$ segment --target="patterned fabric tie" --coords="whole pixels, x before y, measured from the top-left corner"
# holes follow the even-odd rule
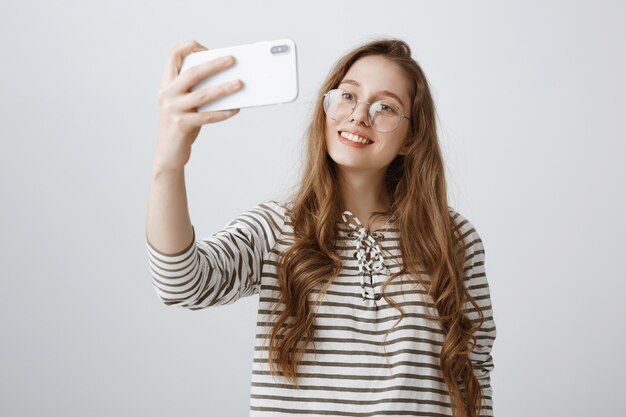
[[[380,293],[376,293],[371,287],[371,293],[367,291],[364,278],[367,273],[371,277],[372,274],[379,273],[391,274],[390,270],[386,268],[380,247],[375,239],[383,239],[383,234],[377,231],[370,234],[354,214],[347,210],[342,213],[342,217],[344,221],[352,230],[347,236],[356,240],[354,256],[358,261],[359,272],[361,279],[362,296],[364,301],[367,299],[378,300],[382,297]],[[348,220],[350,216],[353,221]]]

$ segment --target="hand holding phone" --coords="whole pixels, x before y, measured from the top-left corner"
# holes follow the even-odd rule
[[[154,168],[160,170],[181,170],[190,158],[191,148],[203,124],[218,122],[229,118],[238,113],[239,109],[202,112],[197,112],[196,108],[238,91],[242,86],[241,82],[235,85],[224,83],[192,92],[188,91],[201,80],[219,73],[234,64],[234,60],[212,59],[196,67],[191,71],[180,73],[180,64],[184,57],[193,52],[207,49],[193,40],[174,47],[168,59],[163,75],[158,95],[158,118],[157,145],[154,160]]]
[[[216,100],[198,107],[198,111],[219,110],[270,105],[290,102],[296,99],[298,92],[297,65],[295,41],[288,39],[257,42],[249,44],[191,53],[185,57],[181,67],[181,74],[197,66],[216,58],[230,55],[234,56],[236,63],[222,72],[214,74],[195,85],[191,91],[195,91],[238,79],[243,82],[243,88],[235,94],[224,96]]]

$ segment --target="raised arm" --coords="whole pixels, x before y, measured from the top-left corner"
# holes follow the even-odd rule
[[[203,125],[219,122],[229,118],[236,114],[239,110],[221,111],[197,112],[197,107],[239,90],[227,84],[209,87],[193,93],[188,92],[197,82],[232,65],[234,60],[215,59],[201,65],[195,66],[182,74],[179,73],[181,63],[188,54],[208,49],[194,41],[189,41],[173,48],[168,58],[157,96],[157,138],[154,156],[151,186],[147,214],[147,234],[153,244],[165,253],[174,252],[187,246],[192,237],[192,227],[188,212],[184,173],[184,168],[190,158],[192,147]]]

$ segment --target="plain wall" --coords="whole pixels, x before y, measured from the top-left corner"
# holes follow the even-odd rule
[[[4,416],[247,416],[258,295],[232,304],[194,312],[165,306],[159,301],[151,283],[144,240],[147,204],[156,134],[156,95],[168,54],[174,45],[193,39],[211,48],[289,37],[297,43],[300,95],[294,103],[246,109],[228,121],[203,127],[185,171],[191,217],[199,239],[218,230],[234,217],[267,198],[283,198],[297,182],[304,134],[321,82],[342,53],[378,35],[405,38],[429,79],[437,108],[441,143],[446,162],[451,205],[473,222],[483,239],[497,331],[492,379],[496,416],[605,416],[622,414],[626,309],[623,302],[625,290],[626,132],[626,5],[616,1],[472,1],[412,1],[220,2],[194,1],[20,2],[3,0],[0,6],[1,59],[0,74],[0,215],[2,269],[0,315],[0,414]]]

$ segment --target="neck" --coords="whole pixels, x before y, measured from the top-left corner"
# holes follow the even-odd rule
[[[372,213],[376,211],[384,211],[389,209],[390,204],[384,181],[384,171],[358,171],[342,168],[339,172],[339,185],[345,210],[349,210],[362,222],[364,227],[369,230],[376,229],[373,225]],[[376,218],[376,224],[382,225],[387,219]]]

